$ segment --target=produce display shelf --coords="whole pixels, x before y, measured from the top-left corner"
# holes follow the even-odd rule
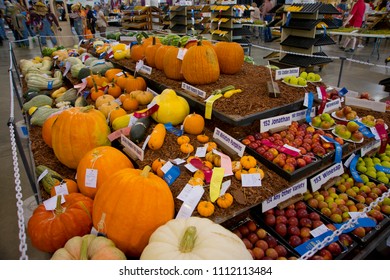
[[[290,11],[293,13],[307,14],[311,14],[315,13],[319,10],[322,5],[322,3],[310,3],[306,4],[293,4],[293,6],[299,6],[303,8],[299,11]]]
[[[290,35],[284,40],[280,43],[281,45],[286,46],[300,48],[304,49],[308,49],[312,47],[317,41],[317,39],[315,38],[308,38],[297,36]]]
[[[342,14],[336,9],[337,8],[333,6],[335,5],[330,4],[324,4],[324,3],[320,6],[319,10],[319,14],[330,14],[335,15]]]
[[[332,39],[332,38],[327,35],[323,34],[317,34],[315,38],[316,40],[314,44],[314,46],[319,46],[332,45],[337,43]]]
[[[248,29],[244,28],[240,28],[238,29],[234,29],[233,32],[233,36],[250,36],[254,34]]]
[[[326,64],[332,62],[333,60],[327,57],[325,53],[321,52],[317,52],[319,53],[313,53],[313,55],[318,56],[323,56],[323,58],[317,57],[311,57],[300,55],[298,55],[288,54],[281,59],[280,62],[287,64],[303,67],[308,67],[313,65]]]
[[[296,19],[292,18],[289,22],[287,25],[287,23],[282,26],[284,28],[294,29],[307,30],[311,30],[316,27],[316,26],[321,20],[302,19]]]

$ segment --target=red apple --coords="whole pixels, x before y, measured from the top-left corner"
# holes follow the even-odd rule
[[[268,243],[264,240],[258,240],[255,245],[256,247],[260,248],[264,251],[269,248]]]
[[[267,151],[266,152],[265,151],[263,155],[264,157],[265,158],[270,161],[273,161],[275,157],[271,152]]]
[[[299,236],[300,234],[300,229],[296,226],[289,226],[288,229],[288,234],[291,235],[295,235]]]
[[[308,218],[301,218],[299,221],[299,225],[302,227],[312,228],[312,221]]]
[[[250,148],[256,150],[259,146],[256,142],[252,142],[247,146]]]
[[[363,227],[359,227],[355,229],[351,232],[355,235],[361,238],[365,237],[366,233],[365,229]]]
[[[321,249],[318,254],[324,258],[324,260],[331,260],[333,259],[332,255],[330,251],[326,249]]]
[[[299,222],[297,218],[295,217],[290,217],[287,222],[288,225],[291,226],[298,226]]]
[[[296,210],[292,209],[287,209],[286,211],[285,209],[285,214],[287,218],[294,217],[296,217],[297,213],[296,214]]]
[[[253,248],[253,244],[246,238],[243,238],[242,240],[245,245],[247,249],[252,249]]]
[[[267,214],[265,218],[265,221],[266,225],[270,226],[274,226],[276,222],[276,219],[274,215],[268,214]]]
[[[297,210],[297,215],[296,215],[298,219],[306,218],[310,216],[309,215],[306,209],[301,209],[303,208]]]
[[[257,230],[257,226],[254,221],[250,220],[247,222],[246,223],[247,228],[248,226],[249,231],[254,232]]]
[[[276,245],[274,249],[276,250],[280,258],[281,257],[286,257],[288,252],[287,251],[285,247],[281,245]]]
[[[332,243],[327,246],[327,250],[331,252],[332,256],[335,257],[339,256],[342,252],[341,246],[336,242],[334,242]]]
[[[249,230],[247,226],[243,225],[238,228],[238,229],[243,237],[247,236],[249,234]]]
[[[306,204],[302,201],[299,201],[295,203],[295,206],[296,210],[301,209],[305,209],[307,208]]]
[[[278,254],[276,250],[273,248],[269,248],[265,251],[265,255],[273,260],[276,260],[278,258]]]
[[[295,170],[295,169],[294,165],[290,164],[291,163],[287,163],[283,166],[283,170],[289,173],[293,173]]]
[[[285,237],[287,234],[287,228],[285,224],[283,223],[279,223],[275,225],[275,231],[280,235],[283,237]]]
[[[277,242],[277,241],[273,236],[267,235],[264,240],[267,242],[269,247],[272,248],[276,247],[278,245]]]
[[[264,229],[260,228],[261,229],[258,229],[256,233],[259,238],[260,239],[264,239],[267,235],[267,233]]]
[[[309,219],[312,219],[310,220],[315,221],[320,220],[320,216],[319,214],[315,212],[311,212],[309,215]]]
[[[255,244],[259,239],[256,233],[251,232],[247,237],[248,240],[253,244]]]
[[[323,222],[319,220],[314,220],[312,223],[312,228],[314,229],[324,224],[323,223]]]
[[[255,260],[261,260],[265,255],[264,250],[260,248],[256,247],[252,249],[253,255]]]
[[[353,239],[347,234],[341,234],[339,237],[339,241],[346,247],[350,246],[353,242]]]
[[[246,138],[247,139],[252,142],[254,142],[256,140],[253,135],[250,135],[246,136]]]
[[[275,209],[275,214],[276,216],[280,216],[285,215],[285,211],[282,209]]]
[[[295,248],[296,247],[302,244],[302,242],[301,238],[297,235],[292,235],[289,239],[289,241],[288,241],[291,246]]]
[[[302,227],[300,230],[300,237],[303,238],[310,238],[311,234],[310,233],[311,229],[307,227]]]
[[[286,216],[277,216],[276,219],[276,224],[280,223],[287,224],[288,219],[287,218]]]

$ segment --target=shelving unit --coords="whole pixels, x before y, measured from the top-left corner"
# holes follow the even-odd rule
[[[133,10],[124,11],[121,23],[123,29],[132,30],[151,30],[152,28],[152,18],[151,7],[135,6]]]
[[[208,33],[209,29],[209,22],[210,18],[209,14],[210,10],[210,6],[206,5],[204,6],[198,5],[196,6],[174,6],[170,7],[169,13],[165,16],[163,22],[165,26],[169,26],[169,29],[174,33],[185,35],[194,35]]]
[[[304,68],[308,68],[318,66],[321,68],[332,61],[321,49],[322,46],[336,44],[326,33],[322,34],[321,31],[324,25],[328,29],[332,29],[337,27],[329,16],[340,13],[331,4],[315,3],[313,4],[291,4],[302,8],[298,11],[290,11],[290,14],[287,13],[289,5],[285,5],[283,8],[282,30],[280,48],[280,53],[278,59],[279,64],[298,66]],[[324,56],[322,57],[309,57],[305,55]],[[292,52],[287,54],[285,52]]]
[[[180,34],[183,35],[187,34],[187,23],[188,25],[187,18],[187,11],[186,6],[171,6],[169,12],[169,21],[170,19],[169,28],[172,33]]]

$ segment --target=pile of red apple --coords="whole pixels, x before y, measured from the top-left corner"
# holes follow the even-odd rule
[[[277,239],[269,234],[269,233],[262,228],[258,227],[256,223],[252,220],[249,220],[237,228],[232,231],[240,238],[241,238],[254,260],[293,260],[297,258],[291,254],[291,252],[286,249],[286,247],[278,243]]]
[[[335,89],[331,89],[333,90],[330,90],[326,92],[327,98],[327,99],[332,100],[334,100],[340,98],[338,91]]]
[[[341,138],[335,137],[331,133],[326,133],[320,129],[316,129],[304,123],[292,122],[288,129],[272,134],[268,132],[258,133],[246,136],[241,142],[268,160],[272,162],[287,172],[292,173],[297,169],[304,167],[315,159],[315,155],[322,156],[334,150],[334,144],[327,142],[320,137],[324,135],[334,139],[342,145],[345,143]],[[277,148],[271,148],[261,143],[263,139],[267,139],[278,147],[281,147],[286,144],[300,150],[300,156],[296,157],[291,156],[277,150]]]
[[[312,239],[311,230],[312,230],[324,224],[319,214],[308,209],[307,206],[303,201],[295,203],[282,210],[277,208],[272,209],[267,211],[263,214],[263,218],[266,225],[270,227],[290,244],[294,248]],[[323,249],[319,251],[313,259],[332,259],[340,255],[344,249],[338,242],[333,242]],[[348,246],[353,243],[352,237],[343,235],[341,239],[342,244]],[[336,230],[336,228],[331,224],[325,225],[331,230]]]
[[[346,106],[342,108],[341,109],[336,111],[335,114],[339,119],[345,119],[349,121],[355,120],[357,116],[357,112],[353,110],[350,106]]]

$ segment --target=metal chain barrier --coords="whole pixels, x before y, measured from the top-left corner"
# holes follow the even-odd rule
[[[20,177],[19,165],[18,158],[17,147],[15,138],[14,115],[14,90],[12,86],[10,86],[10,118],[8,125],[9,125],[10,135],[11,148],[13,161],[14,174],[15,184],[17,213],[18,219],[19,235],[19,250],[21,254],[20,257],[21,260],[28,260],[27,251],[26,236],[24,215],[23,202],[22,197],[23,199]],[[10,43],[10,60],[9,77],[10,85],[12,85],[13,81],[12,70],[13,72],[12,49],[11,41]]]
[[[317,252],[323,248],[336,237],[341,235],[342,234],[344,230],[348,229],[356,225],[357,223],[358,218],[362,217],[370,211],[387,197],[390,197],[390,190],[386,191],[388,192],[383,193],[381,197],[379,197],[368,206],[364,208],[360,215],[355,217],[351,219],[338,229],[334,231],[332,235],[326,237],[322,242],[318,243],[310,250],[300,257],[301,260],[307,260],[314,256]]]

